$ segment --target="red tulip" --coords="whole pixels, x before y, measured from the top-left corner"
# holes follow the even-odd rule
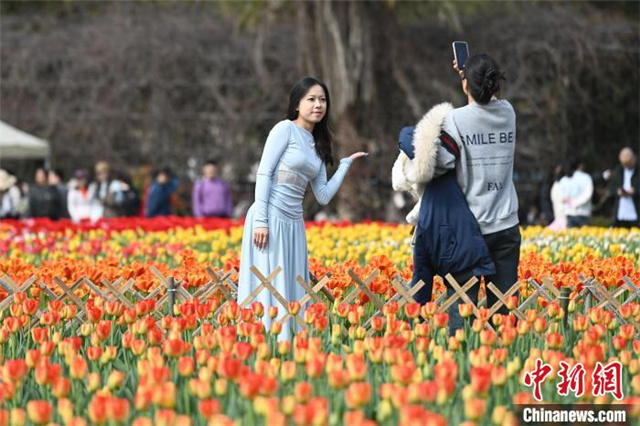
[[[243,398],[250,400],[252,400],[257,396],[260,391],[262,382],[262,378],[257,374],[251,373],[247,373],[239,382],[239,391]]]
[[[19,382],[29,371],[27,364],[23,359],[17,359],[13,360],[7,360],[4,365],[2,369],[2,376],[3,380],[8,381],[14,383]]]
[[[234,349],[234,353],[239,360],[245,361],[249,359],[253,353],[253,348],[249,343],[243,342],[237,342],[235,345]]]
[[[86,351],[87,352],[87,356],[90,361],[95,361],[99,360],[103,352],[102,347],[97,346],[97,347],[93,346],[92,347],[88,347]]]
[[[213,397],[209,399],[205,399],[200,401],[198,405],[200,413],[205,419],[209,419],[221,411],[221,405],[219,401]]]
[[[436,313],[433,317],[433,322],[435,327],[440,328],[444,328],[446,327],[448,323],[449,317],[448,313],[444,312],[440,312],[442,313]]]
[[[405,313],[406,317],[414,319],[417,318],[420,313],[421,306],[419,303],[411,302],[413,303],[408,303],[404,305]]]

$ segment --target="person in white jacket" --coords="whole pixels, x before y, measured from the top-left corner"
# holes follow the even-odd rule
[[[71,219],[76,223],[84,221],[94,221],[100,218],[102,209],[100,203],[93,194],[94,188],[88,186],[88,173],[83,170],[79,170],[74,173],[74,177],[76,184],[68,191],[68,209]]]
[[[560,182],[564,175],[564,167],[561,165],[557,165],[554,170],[554,182],[550,190],[550,195],[553,211],[554,218],[553,222],[549,224],[548,229],[555,230],[564,230],[567,226],[566,216],[564,210],[564,196],[561,187]]]
[[[581,162],[575,158],[569,161],[567,169],[567,175],[560,180],[560,187],[563,197],[563,210],[567,220],[567,226],[570,228],[585,226],[591,224],[593,185],[592,178],[586,173],[581,170]]]

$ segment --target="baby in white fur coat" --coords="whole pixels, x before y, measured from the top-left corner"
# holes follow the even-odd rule
[[[448,113],[454,108],[450,103],[443,103],[435,106],[425,114],[416,127],[413,138],[414,156],[412,160],[401,149],[392,169],[392,186],[395,191],[408,191],[417,201],[415,206],[406,217],[407,222],[415,226],[418,222],[421,203],[425,185],[433,179],[436,165],[436,158],[438,150],[438,138],[441,132],[443,122]]]

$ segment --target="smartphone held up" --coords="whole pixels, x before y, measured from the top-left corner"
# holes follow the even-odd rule
[[[459,70],[461,71],[465,69],[466,61],[469,56],[468,46],[466,42],[462,41],[454,41],[452,44],[454,56]]]

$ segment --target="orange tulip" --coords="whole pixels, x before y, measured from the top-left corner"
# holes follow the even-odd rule
[[[595,307],[590,309],[588,313],[589,317],[594,324],[598,324],[602,319],[603,314],[603,310],[600,308]]]
[[[221,376],[233,380],[237,378],[240,372],[242,365],[241,361],[237,359],[231,358],[226,358],[221,360],[217,367],[217,373]]]
[[[237,344],[236,342],[234,349],[234,353],[238,359],[244,361],[248,360],[251,356],[253,352],[253,348],[249,343],[243,342],[238,342]]]
[[[257,318],[262,318],[264,315],[265,311],[264,307],[262,303],[258,301],[256,301],[251,304],[251,310],[253,313]]]
[[[87,320],[91,323],[97,323],[101,321],[104,314],[104,311],[98,307],[87,307],[86,312]]]
[[[71,383],[69,379],[61,377],[58,377],[52,384],[52,393],[57,399],[66,398],[69,394],[71,390]]]
[[[108,389],[112,390],[120,388],[123,384],[126,378],[125,373],[120,371],[114,370],[108,376],[106,385]]]
[[[87,347],[87,356],[90,361],[95,361],[99,360],[101,356],[103,351],[102,347],[97,346]]]
[[[308,402],[312,395],[312,387],[310,383],[306,382],[297,382],[294,387],[294,392],[295,398],[298,403],[304,403]]]
[[[22,304],[22,307],[25,314],[29,316],[33,316],[38,310],[39,306],[39,302],[37,300],[31,299],[25,299]]]
[[[154,388],[153,399],[153,403],[157,406],[166,409],[174,409],[176,402],[177,389],[175,384],[171,382],[168,382],[160,387]]]
[[[32,400],[27,403],[27,415],[30,421],[36,424],[45,424],[51,421],[52,413],[52,406],[50,402],[41,400]]]
[[[323,376],[325,366],[324,361],[321,357],[316,357],[307,361],[305,370],[308,377],[311,378],[319,378]]]
[[[372,391],[371,384],[364,382],[359,382],[357,383],[353,383],[349,386],[345,392],[345,401],[347,406],[351,409],[358,409],[368,404],[371,399]]]
[[[150,407],[153,401],[154,393],[154,389],[150,387],[139,386],[134,396],[134,407],[139,411],[147,411]]]
[[[413,380],[414,374],[416,370],[416,365],[412,363],[407,364],[401,364],[403,365],[396,364],[391,367],[391,377],[394,382],[399,384],[403,386],[407,386]]]
[[[105,410],[106,399],[107,397],[95,395],[89,404],[87,409],[89,418],[93,424],[103,424],[107,422]],[[96,372],[91,374],[97,374]]]
[[[547,322],[545,318],[543,317],[539,317],[535,319],[533,323],[533,327],[534,331],[538,333],[542,333],[546,331],[547,329]]]
[[[486,400],[479,398],[472,398],[465,401],[464,405],[464,409],[465,417],[471,420],[478,421],[483,417],[486,409]]]
[[[620,336],[627,340],[632,340],[635,336],[635,330],[632,324],[625,324],[620,327]]]
[[[178,372],[180,376],[184,377],[188,377],[192,376],[195,370],[195,361],[193,357],[189,357],[183,356],[178,361]]]
[[[361,381],[365,379],[367,372],[367,365],[363,355],[352,354],[347,356],[346,361],[346,369],[348,373],[350,381]]]
[[[475,393],[479,395],[486,395],[491,384],[491,380],[492,370],[491,366],[485,366],[481,367],[472,367],[470,370],[470,377],[471,385]]]
[[[421,311],[421,316],[426,319],[430,319],[431,318],[437,313],[438,307],[436,303],[434,302],[427,302],[422,306]]]
[[[108,421],[113,422],[120,423],[124,423],[128,418],[130,409],[128,400],[123,398],[110,397],[106,401],[106,416]]]
[[[34,343],[41,344],[49,339],[49,332],[48,328],[40,327],[35,327],[31,329],[31,333]]]
[[[559,333],[549,333],[546,337],[546,342],[548,347],[552,349],[561,349],[563,345],[563,340],[564,342],[563,336]]]
[[[252,373],[248,373],[242,377],[239,383],[239,391],[243,398],[250,400],[253,400],[257,396],[260,391],[262,382],[262,377],[257,374]]]
[[[187,350],[187,344],[183,340],[178,338],[179,339],[169,339],[164,342],[162,346],[164,354],[172,358],[178,358],[182,356]]]
[[[154,424],[156,426],[171,426],[175,425],[176,418],[177,416],[174,410],[168,409],[164,409],[162,410],[158,410],[155,415],[155,419]]]
[[[497,343],[498,337],[496,333],[491,329],[483,329],[480,333],[480,341],[482,345],[493,346]]]
[[[278,317],[278,307],[276,306],[271,306],[270,308],[269,306],[268,313],[269,317],[273,320]]]
[[[458,305],[458,309],[461,317],[464,318],[470,317],[473,313],[473,309],[474,305],[470,303],[461,303]]]
[[[15,396],[16,384],[12,383],[14,382],[10,382],[2,383],[0,381],[0,402],[13,400]]]
[[[279,321],[274,321],[276,322],[272,322],[270,329],[270,333],[275,336],[277,336],[281,333],[283,326],[283,324]]]
[[[612,340],[613,345],[616,350],[619,351],[623,350],[626,347],[627,343],[627,339],[621,336],[614,336]]]
[[[22,426],[26,425],[27,421],[27,413],[22,409],[18,408],[14,408],[9,412],[2,410],[1,413],[5,413],[3,419],[1,414],[0,415],[0,424],[15,426]]]
[[[408,303],[404,305],[405,313],[405,315],[409,318],[415,319],[419,316],[421,308],[421,304],[413,302],[412,303]]]
[[[131,349],[134,355],[139,356],[145,353],[147,346],[145,341],[140,339],[135,339],[131,344]]]

